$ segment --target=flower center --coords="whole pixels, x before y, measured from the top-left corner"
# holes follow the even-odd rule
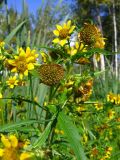
[[[67,37],[69,34],[69,30],[66,28],[64,28],[59,31],[59,37],[62,39],[68,38]]]
[[[4,153],[2,158],[4,159],[2,160],[14,160],[18,159],[17,155],[17,151],[13,148],[7,149],[9,148],[5,148]]]
[[[23,73],[27,68],[27,66],[25,62],[23,61],[19,61],[17,65],[18,72]]]
[[[16,81],[12,79],[10,80],[9,81],[10,84],[14,84],[15,82]]]

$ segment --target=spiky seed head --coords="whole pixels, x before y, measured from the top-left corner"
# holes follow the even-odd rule
[[[85,23],[79,34],[79,36],[78,36],[81,42],[82,41],[84,44],[89,45],[94,45],[95,41],[96,43],[96,38],[98,38],[98,36],[101,36],[99,29],[94,25],[93,24]]]
[[[62,80],[64,76],[64,70],[62,66],[58,64],[43,64],[39,67],[38,71],[40,75],[40,78],[42,82],[43,83],[50,86],[54,85],[60,82],[61,78]]]

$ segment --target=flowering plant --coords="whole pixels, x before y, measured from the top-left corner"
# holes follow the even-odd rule
[[[103,160],[110,159],[115,151],[120,146],[110,142],[114,139],[113,134],[117,135],[120,128],[119,125],[119,112],[117,108],[120,103],[120,96],[109,92],[103,99],[95,99],[93,91],[97,73],[94,66],[94,61],[99,61],[101,53],[104,53],[105,39],[102,35],[98,27],[94,24],[86,23],[79,29],[70,20],[61,25],[56,25],[56,28],[53,33],[55,37],[52,41],[52,45],[50,47],[46,46],[38,48],[20,47],[13,48],[12,53],[8,53],[6,46],[8,45],[3,42],[0,43],[0,65],[1,69],[0,86],[0,124],[1,126],[0,131],[1,135],[0,156],[2,160],[14,160],[43,159],[73,159],[84,160],[88,159],[93,160]],[[30,144],[26,146],[26,148],[19,146],[24,139],[30,139]]]

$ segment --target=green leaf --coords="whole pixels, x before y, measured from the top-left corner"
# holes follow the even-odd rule
[[[71,146],[71,147],[73,150],[76,156],[77,160],[86,160],[87,158],[85,155],[82,145],[80,141],[80,136],[76,127],[73,123],[71,119],[66,115],[62,112],[60,112],[58,119],[58,121],[65,134],[66,137]]]
[[[27,120],[29,121],[25,121],[14,123],[6,124],[0,127],[0,132],[7,131],[11,129],[16,129],[18,127],[25,125],[36,123],[40,123],[40,121],[32,120]],[[43,122],[42,121],[42,123],[43,123]]]
[[[18,31],[23,25],[26,21],[24,21],[18,25],[5,39],[5,41],[4,39],[5,43],[9,43],[10,41],[15,35]]]
[[[49,133],[50,133],[51,127],[52,124],[54,119],[55,119],[56,115],[57,114],[53,115],[53,116],[51,120],[48,124],[44,131],[37,140],[38,141],[34,141],[36,142],[32,145],[32,148],[36,148],[42,146],[45,142],[48,137]]]

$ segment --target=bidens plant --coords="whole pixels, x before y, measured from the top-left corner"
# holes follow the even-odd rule
[[[3,42],[0,43],[0,65],[1,69],[0,74],[0,127],[1,138],[0,147],[0,160],[24,160],[51,159],[55,160],[59,159],[98,160],[102,160],[113,159],[115,152],[119,147],[119,145],[115,140],[113,145],[114,136],[118,137],[120,129],[119,123],[120,121],[118,108],[120,103],[120,95],[110,91],[104,98],[100,98],[95,94],[94,85],[96,79],[96,75],[100,75],[102,73],[95,70],[94,61],[100,60],[100,54],[105,53],[104,49],[105,45],[105,40],[99,28],[94,24],[86,23],[80,28],[74,24],[71,20],[69,20],[61,25],[57,24],[53,33],[54,37],[51,41],[51,46],[41,46],[37,47],[32,45],[23,47],[13,46],[11,53],[8,52],[9,46]],[[29,139],[30,144],[24,148],[25,139]]]

